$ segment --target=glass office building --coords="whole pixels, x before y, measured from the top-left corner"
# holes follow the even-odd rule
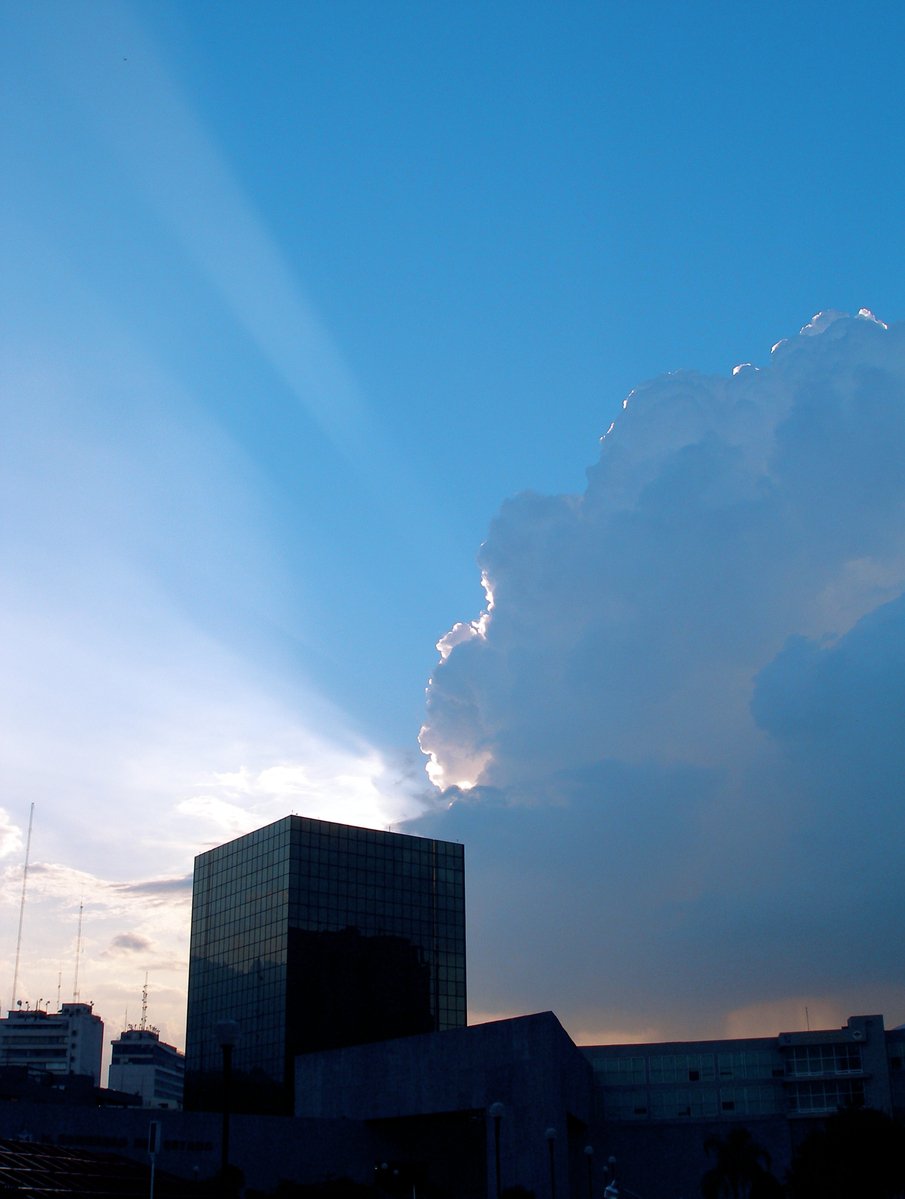
[[[186,1043],[186,1106],[217,1107],[224,1059],[217,1023],[231,1019],[238,1023],[238,1039],[232,1054],[236,1106],[252,1110],[289,1110],[294,1058],[297,1054],[465,1025],[464,847],[457,844],[291,816],[196,857],[194,875]]]

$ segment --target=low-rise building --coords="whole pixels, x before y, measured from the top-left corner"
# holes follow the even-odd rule
[[[124,1031],[119,1038],[111,1043],[112,1055],[108,1075],[108,1085],[110,1089],[140,1096],[144,1107],[165,1108],[178,1108],[182,1106],[185,1060],[184,1055],[175,1047],[160,1041],[158,1030],[149,1028],[132,1028]]]
[[[626,1045],[582,1046],[594,1072],[599,1114],[610,1123],[704,1120],[734,1120],[765,1116],[801,1117],[825,1116],[845,1106],[869,1107],[892,1114],[895,1105],[889,1071],[901,1070],[901,1041],[895,1033],[886,1033],[882,1015],[853,1016],[839,1029],[779,1033],[774,1037]]]
[[[603,1130],[608,1150],[626,1165],[631,1186],[648,1199],[666,1199],[694,1188],[710,1164],[707,1147],[742,1125],[768,1155],[774,1176],[783,1179],[798,1145],[827,1117],[846,1108],[870,1108],[901,1119],[905,1114],[905,1029],[885,1030],[882,1015],[851,1016],[842,1028],[785,1032],[769,1037],[683,1042],[581,1046],[594,1071],[596,1126]]]
[[[0,1066],[20,1066],[34,1072],[45,1072],[55,1076],[82,1075],[90,1077],[95,1086],[100,1085],[101,1063],[103,1043],[103,1021],[92,1012],[92,1005],[88,1003],[63,1003],[58,1013],[51,1013],[41,1008],[9,1011],[6,1019],[0,1019]]]

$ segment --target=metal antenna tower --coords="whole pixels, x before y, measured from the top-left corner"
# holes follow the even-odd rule
[[[16,994],[18,986],[18,979],[27,883],[34,812],[35,805],[33,801],[30,807],[22,885],[14,969],[13,986],[11,1001],[11,1006],[16,1004]]]
[[[83,900],[80,900],[75,966],[73,989],[73,1002],[79,1002],[79,972],[82,943],[82,934],[83,912],[84,905]]]
[[[145,981],[142,990],[141,1020],[140,1027],[141,1031],[145,1031],[147,1027],[148,993],[148,972],[146,971]]]

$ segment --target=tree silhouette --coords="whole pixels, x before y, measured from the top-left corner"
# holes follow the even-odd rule
[[[872,1199],[901,1199],[905,1194],[905,1129],[885,1113],[869,1108],[847,1108],[829,1117],[823,1126],[810,1134],[795,1152],[788,1176],[789,1192],[793,1199],[842,1199],[853,1195],[868,1196]]]
[[[701,1199],[772,1199],[781,1194],[782,1188],[770,1171],[771,1160],[768,1152],[755,1141],[747,1128],[735,1127],[724,1136],[712,1136],[705,1141],[704,1148],[708,1155],[715,1157],[715,1165],[703,1175],[701,1183]]]

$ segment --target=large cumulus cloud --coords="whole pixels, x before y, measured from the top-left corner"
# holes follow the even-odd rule
[[[776,348],[764,370],[745,364],[723,379],[679,371],[636,389],[607,435],[583,496],[522,495],[505,503],[479,554],[489,606],[448,633],[429,690],[423,740],[432,778],[452,805],[421,821],[423,830],[467,841],[472,912],[471,987],[474,1006],[486,1011],[555,1007],[572,1027],[624,1035],[702,1035],[761,1021],[805,1006],[841,1019],[856,1007],[903,1007],[893,946],[905,926],[905,886],[896,862],[905,826],[900,796],[905,737],[905,527],[905,326],[886,327],[864,310],[855,318],[825,313]]]

